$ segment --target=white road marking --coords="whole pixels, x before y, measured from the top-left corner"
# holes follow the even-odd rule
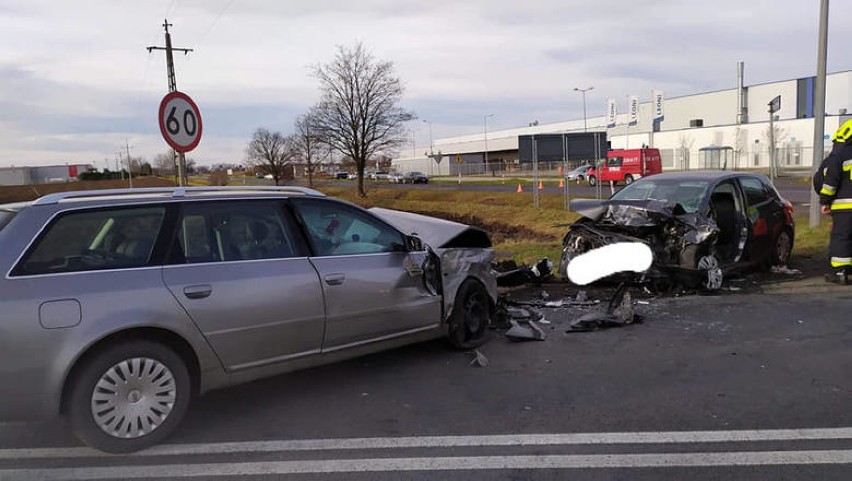
[[[41,469],[33,470],[0,470],[0,479],[28,480],[73,479],[88,480],[130,478],[173,478],[278,474],[334,473],[418,471],[507,470],[641,468],[796,465],[852,464],[852,450],[820,450],[814,451],[716,452],[706,453],[612,454],[574,455],[531,455],[509,456],[447,457],[348,459],[228,463],[121,466]]]
[[[508,446],[587,445],[701,443],[781,441],[852,440],[852,427],[834,428],[761,430],[641,432],[482,435],[460,436],[392,437],[258,441],[193,444],[178,444],[157,446],[129,455],[134,457],[220,454],[255,452],[310,451],[381,449]],[[0,460],[50,458],[74,458],[114,456],[89,448],[54,448],[0,449]]]

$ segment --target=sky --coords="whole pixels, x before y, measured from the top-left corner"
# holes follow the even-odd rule
[[[332,61],[338,46],[362,42],[378,59],[391,61],[406,90],[401,104],[419,117],[409,124],[410,148],[422,149],[433,139],[482,132],[485,115],[489,131],[524,126],[536,120],[543,123],[583,118],[582,96],[573,89],[595,87],[586,94],[588,117],[603,115],[605,99],[635,94],[647,102],[652,89],[663,89],[667,98],[736,87],[736,62],[745,61],[745,85],[815,75],[819,0],[524,0],[157,0],[0,0],[0,166],[86,163],[113,168],[117,157],[126,153],[149,160],[169,149],[158,130],[157,109],[168,89],[164,51],[147,52],[146,47],[164,45],[163,20],[169,18],[174,46],[195,49],[187,55],[175,54],[177,88],[191,96],[202,111],[203,135],[198,147],[187,155],[202,164],[243,163],[250,134],[259,127],[290,134],[295,120],[320,98],[319,83],[310,73],[313,66]],[[830,7],[828,72],[852,69],[852,49],[843,43],[852,20],[852,0],[833,0]]]

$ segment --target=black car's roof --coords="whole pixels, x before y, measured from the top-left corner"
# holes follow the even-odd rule
[[[740,176],[763,176],[760,174],[749,172],[704,170],[698,171],[676,172],[667,172],[645,177],[644,178],[656,179],[691,180],[698,180],[715,181],[728,178],[732,178]]]

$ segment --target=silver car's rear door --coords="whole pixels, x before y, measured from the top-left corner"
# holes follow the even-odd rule
[[[259,366],[319,352],[323,335],[325,319],[323,297],[316,271],[306,256],[306,248],[295,226],[284,212],[282,202],[270,200],[243,201],[189,202],[183,204],[173,247],[172,263],[163,269],[163,279],[173,295],[182,305],[218,354],[228,370],[235,370]]]

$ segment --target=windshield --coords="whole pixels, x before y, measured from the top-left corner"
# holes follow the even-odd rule
[[[630,200],[655,200],[667,203],[679,203],[688,214],[696,211],[709,186],[709,182],[705,181],[688,179],[660,179],[646,178],[628,185],[612,196],[611,200],[625,201]]]

